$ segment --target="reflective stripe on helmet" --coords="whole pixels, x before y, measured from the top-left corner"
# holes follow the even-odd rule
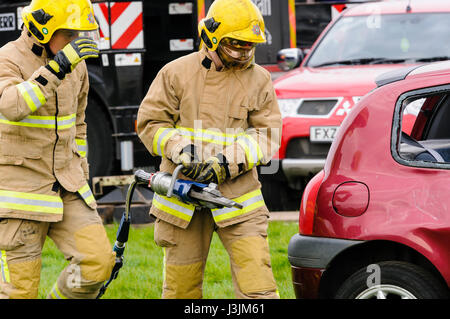
[[[44,95],[40,89],[37,85],[29,81],[25,81],[17,85],[16,86],[19,91],[21,95],[32,112],[34,112],[39,108],[46,103],[46,100]]]
[[[59,196],[45,195],[28,193],[9,191],[0,190],[0,208],[6,208],[16,210],[26,211],[33,212],[55,214],[63,214],[63,202]]]

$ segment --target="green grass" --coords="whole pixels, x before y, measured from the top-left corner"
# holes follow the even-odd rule
[[[163,272],[163,250],[153,242],[153,225],[145,227],[132,227],[128,244],[125,253],[125,263],[119,274],[118,278],[112,282],[103,298],[114,299],[159,299],[161,295]],[[290,266],[287,257],[287,247],[291,236],[298,232],[297,222],[288,222],[274,221],[269,223],[269,240],[273,272],[278,286],[280,297],[284,299],[291,299],[295,298],[291,280]],[[218,238],[217,234],[214,234],[206,268],[203,289],[204,299],[231,299],[235,298],[231,279],[230,266],[228,255]],[[39,298],[45,298],[56,280],[60,272],[67,264],[62,254],[51,240],[47,239],[43,250],[41,280],[39,291]],[[114,242],[118,224],[105,225],[111,243]]]

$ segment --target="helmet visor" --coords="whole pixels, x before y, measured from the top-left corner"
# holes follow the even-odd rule
[[[100,34],[98,28],[97,30],[87,31],[80,31],[79,34],[80,37],[87,37],[91,39],[95,42],[96,42],[97,46],[101,45],[100,44]]]
[[[220,43],[218,47],[218,53],[222,61],[226,67],[243,68],[247,67],[252,61],[255,53],[256,43],[249,42],[228,38],[224,38]]]

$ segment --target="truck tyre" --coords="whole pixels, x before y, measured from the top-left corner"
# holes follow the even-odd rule
[[[347,279],[344,282],[337,291],[335,298],[338,299],[448,299],[448,290],[438,278],[427,270],[414,264],[398,261],[386,261],[370,265],[357,271]],[[375,280],[378,275],[379,281]]]
[[[88,150],[87,154],[88,158],[90,180],[96,176],[107,176],[110,174],[113,167],[114,157],[114,151],[112,131],[108,117],[102,109],[98,102],[94,98],[89,98],[88,103],[85,122],[87,123],[87,140]]]
[[[283,190],[283,185],[279,181],[273,180],[272,181],[266,180],[261,181],[262,188],[261,189],[266,205],[270,211],[284,211],[284,203],[287,201],[286,190]]]
[[[293,190],[288,187],[287,183],[279,180],[275,178],[268,177],[264,177],[260,175],[261,189],[267,208],[271,211],[287,211],[298,210],[300,206],[301,196],[301,192]]]

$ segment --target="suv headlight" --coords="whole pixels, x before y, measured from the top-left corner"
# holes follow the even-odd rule
[[[302,98],[300,99],[278,99],[278,103],[281,111],[282,117],[329,117],[331,112],[334,108],[343,98]]]
[[[281,112],[282,118],[288,117],[290,116],[294,116],[298,115],[297,111],[299,106],[301,102],[301,99],[278,99],[278,104]]]

